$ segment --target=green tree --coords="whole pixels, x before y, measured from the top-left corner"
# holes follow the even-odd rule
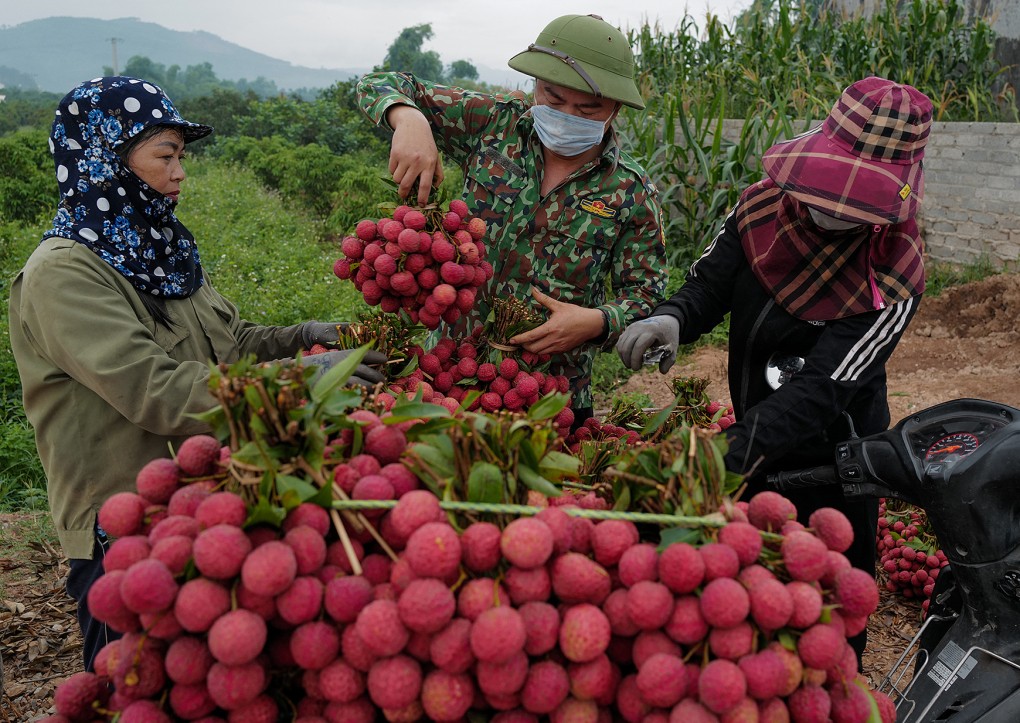
[[[448,73],[449,79],[466,80],[474,81],[480,77],[477,69],[471,62],[464,60],[458,60],[451,63]]]
[[[384,69],[402,72],[410,72],[420,78],[438,81],[444,80],[442,62],[435,51],[422,51],[422,44],[433,37],[433,32],[429,23],[424,23],[403,30],[389,48],[384,60]]]

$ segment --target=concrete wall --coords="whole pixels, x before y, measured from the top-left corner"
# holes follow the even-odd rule
[[[975,262],[984,256],[1001,268],[1020,271],[1020,124],[935,122],[932,127],[925,155],[925,196],[919,219],[929,255],[933,260],[966,264]],[[724,135],[732,141],[738,140],[742,121],[731,120],[725,122]]]

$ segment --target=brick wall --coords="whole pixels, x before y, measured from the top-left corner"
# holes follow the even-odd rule
[[[976,262],[984,255],[997,266],[1011,270],[1020,270],[1020,124],[936,122],[932,126],[925,157],[925,196],[919,218],[929,255],[934,260],[966,264]],[[723,135],[734,141],[738,139],[742,121],[732,120],[725,123]]]

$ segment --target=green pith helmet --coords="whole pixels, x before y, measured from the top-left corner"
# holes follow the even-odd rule
[[[527,75],[568,88],[615,100],[634,108],[644,109],[644,103],[634,80],[635,66],[632,50],[624,34],[597,16],[572,14],[560,17],[550,22],[529,47],[509,60],[510,67]]]

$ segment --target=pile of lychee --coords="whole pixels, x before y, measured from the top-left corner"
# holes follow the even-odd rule
[[[404,310],[412,321],[433,330],[443,321],[452,324],[473,308],[478,287],[493,276],[493,266],[485,260],[486,250],[483,240],[487,231],[484,219],[470,216],[465,202],[457,198],[450,202],[447,210],[413,208],[406,205],[397,206],[392,217],[361,220],[356,226],[354,234],[344,237],[341,243],[342,257],[334,264],[334,274],[341,279],[351,279],[369,305],[378,305],[385,312],[394,313]]]
[[[881,499],[879,513],[877,547],[879,558],[879,568],[885,579],[885,588],[906,598],[921,601],[922,616],[927,613],[930,599],[941,568],[949,564],[944,552],[938,548],[937,541],[927,528],[927,523],[921,512],[916,509],[907,509],[899,511],[888,509],[887,500]]]
[[[154,460],[138,474],[137,493],[116,494],[101,508],[99,522],[116,539],[88,599],[91,612],[125,636],[101,649],[93,672],[76,675],[59,686],[54,702],[66,720],[105,720],[119,710],[120,722],[169,720],[274,721],[283,712],[300,721],[458,721],[473,713],[499,723],[535,721],[865,720],[873,703],[890,723],[895,717],[889,699],[865,686],[847,638],[863,630],[879,599],[872,576],[851,567],[844,554],[853,537],[847,518],[833,508],[816,511],[805,529],[788,499],[769,491],[731,508],[730,520],[695,544],[677,542],[660,551],[631,521],[574,517],[570,506],[549,505],[533,516],[494,520],[452,518],[400,461],[403,429],[363,409],[351,414],[364,436],[360,453],[334,468],[335,483],[358,499],[397,499],[395,507],[370,513],[385,547],[363,528],[344,543],[335,536],[328,511],[306,501],[290,510],[279,527],[245,524],[250,512],[242,497],[199,478],[215,470],[221,453],[214,437],[192,437],[178,451],[177,460]]]

